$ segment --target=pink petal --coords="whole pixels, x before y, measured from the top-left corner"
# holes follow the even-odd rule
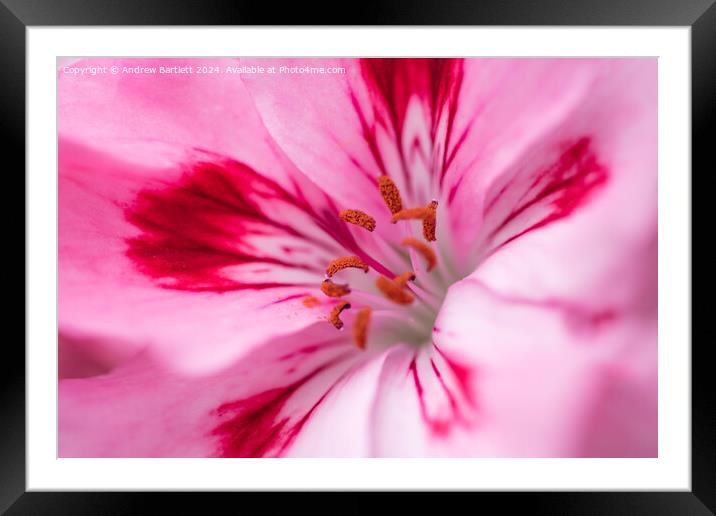
[[[409,346],[398,346],[389,351],[381,372],[372,415],[372,454],[376,456],[404,457],[409,456],[468,456],[479,455],[484,448],[473,436],[479,422],[478,406],[471,389],[472,373],[455,362],[450,362],[434,347],[418,350]]]
[[[645,345],[639,350],[635,350],[621,359],[618,365],[602,370],[598,396],[584,426],[583,441],[578,454],[591,457],[655,457],[658,453],[658,389],[656,352]],[[656,327],[653,325],[641,332],[629,337],[646,342],[657,343]]]
[[[444,169],[443,195],[448,195],[451,234],[445,234],[443,239],[451,237],[461,255],[461,269],[468,274],[484,256],[495,248],[523,234],[569,217],[602,197],[633,196],[637,189],[646,189],[647,204],[655,187],[656,131],[656,62],[648,59],[598,60],[467,60],[453,133],[459,136],[447,156],[453,156]],[[479,226],[481,238],[476,240],[473,235]]]
[[[239,61],[231,59],[190,60],[172,59],[148,59],[114,60],[93,59],[74,63],[77,67],[94,66],[160,69],[191,67],[195,73],[128,73],[76,76],[59,72],[59,133],[63,139],[78,142],[128,163],[168,174],[167,181],[171,181],[190,164],[229,162],[259,174],[265,183],[271,183],[271,189],[281,188],[288,197],[314,210],[312,225],[295,218],[281,203],[283,217],[306,232],[320,226],[319,232],[327,233],[350,253],[365,257],[381,254],[374,239],[367,238],[364,230],[353,228],[337,219],[338,212],[346,206],[337,206],[333,200],[307,179],[285,156],[265,129],[258,115],[253,101],[237,73],[227,73],[231,69],[236,69]],[[215,74],[196,73],[197,69],[219,67],[222,73]],[[230,189],[242,185],[241,179],[224,186],[224,195],[231,195]],[[387,223],[382,225],[384,231],[395,232],[397,228]],[[204,170],[202,185],[213,180],[207,177],[211,171]],[[371,264],[386,274],[389,270],[377,263]],[[245,274],[244,268],[235,273]]]
[[[302,305],[302,297],[319,293],[317,286],[323,274],[317,265],[334,254],[316,255],[326,249],[287,233],[281,233],[274,219],[261,214],[278,212],[298,222],[300,209],[290,209],[290,199],[272,204],[270,181],[257,179],[255,192],[248,183],[244,190],[234,191],[233,206],[220,197],[231,190],[215,191],[217,197],[201,202],[201,190],[185,204],[175,198],[187,177],[181,169],[157,169],[130,165],[64,140],[60,141],[59,229],[59,329],[81,338],[116,338],[138,349],[147,345],[184,368],[199,369],[216,366],[272,336],[289,333],[311,324],[331,310],[329,304],[310,309]],[[273,228],[272,233],[257,237],[261,242],[251,261],[247,252],[219,245],[250,245],[252,236],[241,239],[244,217],[252,218]],[[297,262],[278,269],[271,251],[285,257],[282,245],[296,245],[306,252],[295,254]],[[316,225],[306,223],[311,231]]]
[[[285,454],[290,457],[366,457],[372,455],[371,440],[373,433],[371,413],[375,400],[379,376],[387,351],[374,355],[367,355],[361,358],[332,386]]]
[[[432,199],[432,139],[438,114],[450,93],[457,65],[450,60],[394,59],[337,60],[321,59],[263,60],[242,60],[247,65],[286,67],[343,67],[345,74],[262,74],[242,76],[256,102],[263,121],[280,146],[304,173],[346,207],[360,208],[376,217],[379,227],[385,226],[389,215],[378,193],[376,178],[380,175],[390,175],[399,187],[407,205],[425,204]]]
[[[563,300],[512,297],[496,292],[477,280],[469,278],[452,286],[436,323],[435,343],[446,356],[465,364],[474,372],[473,395],[478,401],[478,425],[474,434],[474,443],[480,455],[522,457],[527,456],[656,456],[656,315],[645,313],[637,306],[622,306],[609,311],[598,312],[594,308]]]
[[[652,60],[620,60],[608,68],[609,80],[598,80],[590,97],[552,132],[545,145],[536,146],[490,188],[479,244],[482,263],[473,276],[502,293],[521,297],[574,299],[594,307],[640,305],[644,311],[655,311],[656,299],[657,189],[656,62]],[[560,144],[550,142],[576,142],[559,152]],[[566,160],[574,160],[574,166],[559,168]],[[576,140],[578,134],[588,135]]]
[[[364,386],[361,381],[351,387],[348,372],[366,357],[327,325],[321,324],[297,334],[272,341],[223,371],[201,376],[179,375],[154,362],[144,353],[105,376],[82,379],[64,380],[60,383],[59,430],[60,457],[202,457],[235,456],[248,457],[285,455],[307,435],[317,411],[332,395],[341,398],[341,404],[358,412],[364,409],[352,402],[363,395],[357,388]],[[366,436],[364,427],[344,428],[358,435],[346,435],[337,431],[308,438],[312,442],[327,441],[337,455],[360,453],[359,439]],[[317,451],[303,442],[301,454],[315,455]]]
[[[58,133],[65,138],[76,141],[133,163],[151,167],[164,167],[185,161],[187,151],[201,149],[236,159],[272,178],[288,189],[290,184],[286,171],[290,168],[277,150],[257,116],[252,102],[236,74],[161,73],[106,73],[80,76],[63,73],[58,70]],[[92,58],[74,62],[73,66],[103,66],[110,70],[112,66],[133,68],[142,67],[158,70],[162,67],[223,68],[239,64],[236,59],[169,59],[102,59]]]
[[[655,63],[646,59],[613,62],[596,78],[590,95],[550,132],[544,144],[534,145],[487,188],[477,256],[482,262],[471,276],[451,287],[436,324],[435,343],[445,354],[469,365],[476,372],[475,397],[480,400],[483,429],[474,438],[488,447],[480,453],[503,456],[656,456],[656,311],[657,307],[656,116]],[[608,81],[600,75],[610,70]]]

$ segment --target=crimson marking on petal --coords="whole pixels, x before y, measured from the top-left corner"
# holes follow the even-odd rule
[[[453,201],[462,182],[464,178],[464,175],[461,175],[456,181],[455,183],[450,189],[448,196],[448,204],[452,204]]]
[[[368,58],[361,60],[362,74],[374,97],[381,100],[387,109],[392,123],[398,134],[402,134],[404,119],[411,97],[416,95],[427,100],[431,109],[431,127],[437,120],[438,116],[446,103],[454,99],[453,88],[461,82],[462,72],[462,60],[438,58],[434,59],[398,59]]]
[[[424,390],[418,375],[416,360],[414,357],[409,366],[409,372],[412,376],[419,402],[420,410],[422,418],[434,434],[440,436],[445,436],[449,431],[451,426],[451,422],[446,420],[439,420],[431,418],[428,414],[424,396]]]
[[[447,152],[447,141],[446,144],[445,151],[440,179],[440,186],[442,186],[447,171],[457,155],[458,152],[467,138],[468,135],[472,126],[472,120],[461,134],[448,155]],[[450,135],[450,125],[448,131],[448,139]]]
[[[387,170],[380,151],[377,139],[375,128],[369,124],[359,104],[358,100],[353,92],[351,92],[351,100],[352,104],[360,123],[364,138],[373,157],[382,175],[387,175]],[[362,165],[358,167],[365,175],[366,171]],[[357,164],[357,160],[353,157],[354,163]]]
[[[411,176],[402,145],[405,118],[410,100],[415,95],[427,101],[430,108],[430,119],[428,123],[432,140],[435,140],[439,120],[443,111],[447,106],[448,128],[445,144],[449,144],[457,105],[457,96],[462,80],[462,59],[392,59],[370,58],[361,60],[361,72],[373,101],[373,111],[376,121],[392,131],[401,165],[401,172],[409,195],[412,190]],[[354,96],[353,104],[361,123],[366,141],[382,173],[386,174],[385,166],[378,146],[374,127],[368,126],[365,116]],[[379,106],[384,106],[388,120],[384,120]]]
[[[476,401],[473,394],[472,385],[473,370],[448,357],[434,342],[433,344],[434,348],[442,358],[452,371],[459,385],[465,399],[474,407],[476,406]]]
[[[296,383],[287,387],[272,389],[242,400],[221,405],[216,411],[217,416],[223,416],[230,413],[237,412],[241,414],[219,425],[211,433],[222,437],[221,447],[219,455],[225,457],[262,457],[276,446],[281,432],[288,421],[288,416],[277,422],[274,421],[283,406],[292,393],[299,387]]]
[[[468,135],[472,127],[473,122],[477,117],[479,113],[473,113],[472,118],[463,131],[451,149],[450,144],[452,137],[458,106],[458,100],[461,89],[464,74],[462,66],[454,67],[452,84],[451,88],[445,91],[445,100],[442,102],[447,105],[447,119],[445,139],[444,145],[442,151],[442,162],[439,179],[439,185],[442,189],[444,179],[447,172],[458,151],[462,146]],[[436,127],[440,119],[435,116],[434,125]],[[433,133],[437,130],[433,128]]]
[[[432,369],[436,376],[447,397],[455,415],[457,416],[458,412],[457,403],[453,394],[451,390],[447,386],[438,368],[433,359],[430,359],[430,362]]]
[[[308,292],[302,292],[304,293],[294,294],[281,298],[270,303],[269,305],[275,305],[287,302],[292,300],[297,299],[303,298],[310,294],[306,293]]]
[[[317,351],[325,349],[345,343],[346,341],[344,337],[325,340],[319,343],[307,345],[278,357],[278,361],[285,361],[300,356],[313,354]]]
[[[280,456],[293,441],[315,410],[332,390],[346,376],[346,372],[332,383],[297,422],[290,424],[290,416],[278,418],[286,403],[297,390],[319,374],[346,357],[342,355],[318,367],[300,379],[285,386],[267,390],[249,397],[220,405],[211,415],[227,419],[215,427],[209,434],[219,438],[217,455],[221,457],[253,457]]]
[[[589,137],[583,137],[566,149],[554,164],[548,167],[536,175],[529,188],[517,205],[490,235],[493,237],[530,208],[543,203],[552,207],[551,212],[538,221],[512,235],[500,244],[502,246],[525,234],[569,215],[582,204],[588,200],[590,194],[596,189],[606,183],[608,175],[606,168],[598,162],[596,157],[590,148],[591,142]],[[534,194],[529,200],[521,203],[530,192]],[[497,196],[502,195],[507,187],[503,187]],[[487,206],[495,204],[493,199]]]
[[[292,204],[313,220],[317,217],[311,206],[285,191],[281,186],[242,163],[210,155],[216,160],[195,162],[188,166],[186,172],[175,184],[149,187],[139,192],[134,202],[125,209],[125,218],[140,230],[140,234],[127,239],[126,254],[141,272],[158,281],[163,287],[183,290],[220,292],[243,289],[260,289],[288,285],[283,281],[242,282],[221,275],[222,269],[229,266],[254,263],[299,269],[322,274],[320,265],[311,266],[284,260],[283,255],[271,256],[257,256],[258,249],[255,254],[246,239],[254,235],[285,235],[305,241],[310,248],[332,251],[325,243],[303,232],[299,228],[276,220],[261,203],[275,201]],[[264,272],[271,267],[258,267],[258,271]]]

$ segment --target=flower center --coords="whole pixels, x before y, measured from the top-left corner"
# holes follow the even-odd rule
[[[345,310],[352,309],[358,311],[351,324],[354,343],[360,349],[365,349],[370,342],[371,326],[375,310],[399,322],[392,327],[393,337],[402,341],[422,344],[429,341],[438,308],[436,304],[442,296],[442,292],[432,292],[419,282],[414,271],[406,270],[392,278],[378,273],[371,288],[352,289],[348,283],[334,283],[334,277],[346,269],[360,269],[366,274],[371,273],[371,268],[360,256],[338,256],[326,266],[325,278],[320,287],[322,293],[327,297],[340,299],[333,307],[326,320],[340,331],[345,326],[341,316]],[[425,263],[425,273],[431,273],[438,263],[437,256],[430,243],[436,241],[436,230],[438,202],[433,200],[425,206],[405,208],[399,189],[388,176],[381,176],[378,180],[379,191],[391,216],[391,224],[414,220],[421,221],[424,241],[411,237],[404,238],[401,242],[402,247],[419,255]],[[357,209],[346,209],[337,214],[340,219],[370,232],[376,229],[376,219],[369,214]],[[312,307],[321,302],[313,296],[307,296],[303,301],[305,306]],[[351,302],[342,298],[351,295]]]

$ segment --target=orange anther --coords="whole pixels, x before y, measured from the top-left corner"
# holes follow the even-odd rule
[[[394,282],[401,288],[406,285],[408,281],[414,281],[416,277],[412,271],[408,271],[394,278]]]
[[[365,349],[367,338],[367,331],[372,311],[368,306],[360,309],[355,319],[353,330],[354,342],[359,349]]]
[[[400,193],[397,187],[390,177],[386,176],[380,176],[378,179],[379,188],[381,195],[392,214],[394,214],[402,210],[402,201]]]
[[[330,280],[324,280],[321,285],[321,290],[326,296],[331,297],[341,297],[349,294],[351,291],[347,284],[338,284],[334,283]]]
[[[384,276],[380,276],[376,281],[376,287],[390,300],[398,304],[405,305],[412,303],[414,301],[414,297],[402,287],[395,282],[389,279]]]
[[[368,265],[356,256],[345,256],[333,260],[329,264],[326,270],[326,274],[329,278],[341,270],[349,267],[362,269],[363,271],[367,273],[369,269]]]
[[[340,329],[342,328],[344,324],[339,317],[342,311],[351,307],[350,303],[343,301],[335,306],[330,313],[328,317],[329,322],[333,324],[335,328]]]
[[[437,201],[433,201],[428,205],[428,209],[430,212],[423,220],[423,232],[424,238],[428,241],[436,241],[436,221],[437,207],[438,205]]]
[[[360,226],[371,232],[375,231],[376,223],[374,218],[367,214],[359,210],[354,210],[350,209],[348,210],[344,210],[339,213],[339,218],[349,223]]]

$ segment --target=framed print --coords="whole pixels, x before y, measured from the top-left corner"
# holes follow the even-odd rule
[[[269,14],[223,2],[199,10],[191,3],[110,4],[5,2],[5,70],[24,70],[5,81],[9,143],[25,131],[26,207],[26,346],[7,364],[2,507],[10,514],[146,510],[144,491],[255,491],[471,491],[516,502],[536,512],[707,514],[714,508],[711,391],[705,383],[708,354],[691,338],[691,167],[706,167],[705,127],[713,120],[712,34],[716,10],[706,1],[675,9],[635,2],[606,13],[581,2],[566,10],[490,4],[368,8],[349,22],[301,16],[280,27],[291,11]],[[205,492],[191,501],[205,510]]]

